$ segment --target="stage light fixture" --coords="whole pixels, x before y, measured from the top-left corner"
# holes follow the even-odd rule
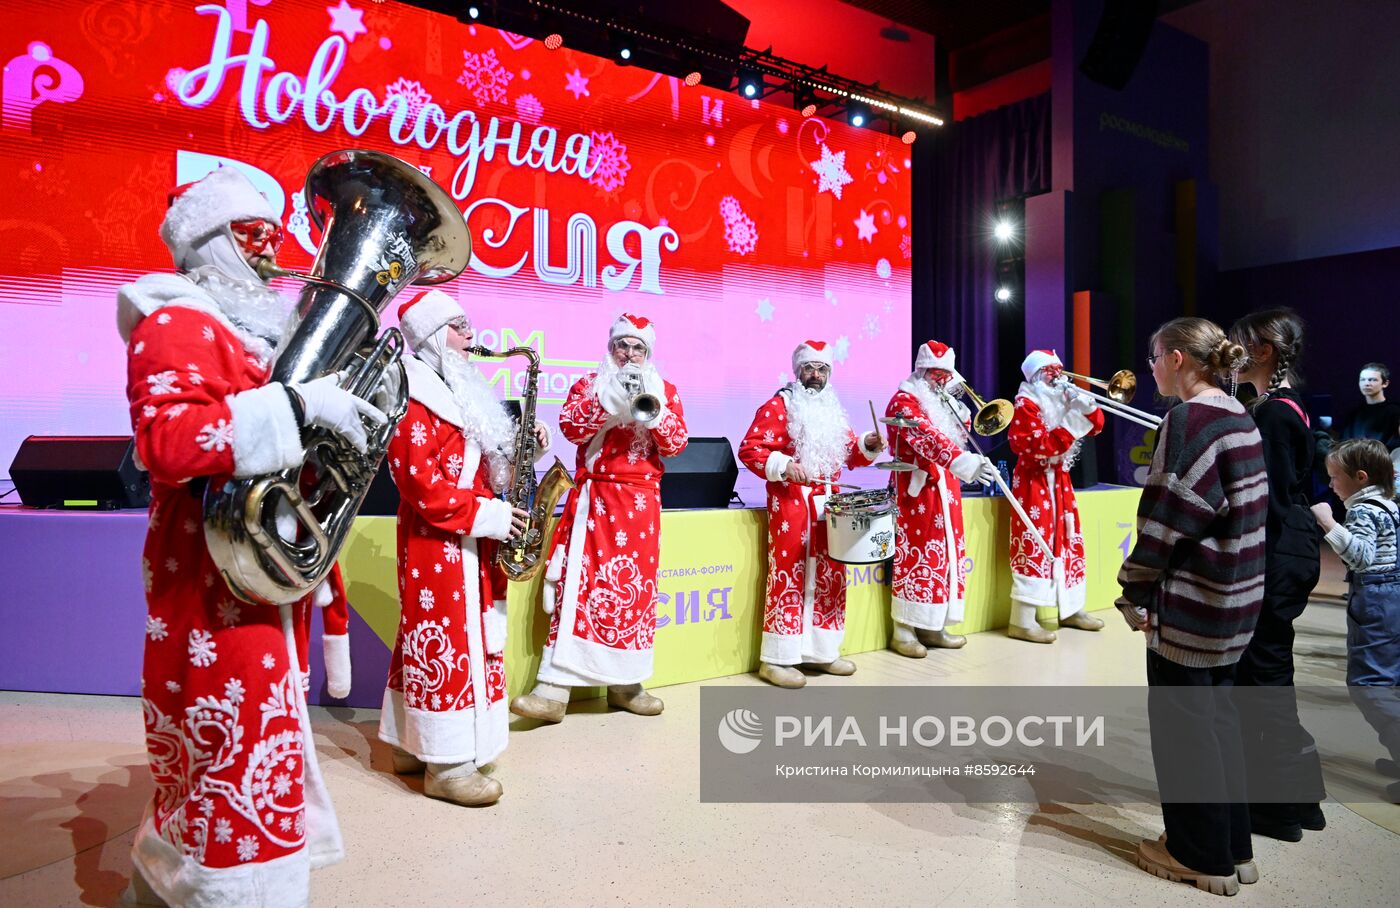
[[[1010,287],[1004,285],[997,288],[995,295],[996,300],[1003,303],[1011,302],[1013,294]]]
[[[762,73],[756,70],[744,68],[738,71],[737,91],[742,97],[752,100],[758,100],[765,96],[766,85]]]
[[[870,108],[862,102],[850,101],[847,105],[847,116],[849,124],[856,127],[863,127],[867,125],[871,122],[872,116]]]
[[[683,82],[688,87],[693,87],[699,85],[702,80],[702,73],[698,71],[692,71],[685,76]]]
[[[998,242],[1005,243],[1011,241],[1015,234],[1015,228],[1013,222],[1003,219],[996,222],[993,229],[993,235]]]
[[[562,35],[558,33],[551,33],[545,37],[543,42],[545,47],[549,50],[556,50],[563,46],[564,41]]]
[[[480,12],[477,6],[470,6],[467,11],[469,18],[473,20],[479,20]]]
[[[634,51],[632,43],[627,37],[614,32],[610,37],[610,44],[614,60],[620,65],[626,66],[630,64]]]
[[[901,137],[904,144],[909,145],[913,144],[917,138],[917,133],[913,130],[905,131]]]

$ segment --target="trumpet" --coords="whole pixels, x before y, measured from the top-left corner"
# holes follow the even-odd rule
[[[624,369],[620,375],[620,380],[629,397],[629,410],[633,422],[649,422],[660,413],[661,403],[658,397],[644,390],[641,373],[633,369]]]
[[[993,436],[1003,431],[1011,424],[1014,414],[1014,406],[1009,400],[1003,399],[984,400],[964,381],[957,390],[966,396],[973,405],[975,412],[972,421],[972,427],[977,434],[984,436]]]
[[[1150,429],[1157,429],[1163,419],[1141,409],[1128,406],[1135,395],[1137,384],[1136,376],[1132,371],[1124,369],[1117,372],[1106,381],[1062,370],[1063,388],[1067,393],[1086,395],[1099,403],[1103,409],[1129,421]],[[1072,381],[1080,381],[1104,390],[1107,394],[1099,394],[1076,387]]]

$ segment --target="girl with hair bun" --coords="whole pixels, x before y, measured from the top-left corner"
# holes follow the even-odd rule
[[[1233,684],[1236,665],[1254,632],[1264,588],[1267,481],[1260,433],[1244,407],[1220,386],[1247,365],[1247,352],[1211,321],[1182,317],[1166,323],[1152,336],[1148,361],[1160,394],[1180,399],[1161,424],[1150,471],[1138,509],[1138,540],[1118,575],[1123,594],[1116,604],[1131,627],[1146,634],[1151,742],[1165,825],[1164,836],[1140,843],[1136,859],[1141,868],[1168,880],[1189,882],[1214,894],[1235,895],[1240,884],[1258,881],[1243,790],[1243,762],[1237,715],[1229,698],[1216,695]]]
[[[1293,687],[1294,622],[1302,613],[1320,574],[1320,534],[1309,508],[1315,446],[1310,421],[1294,385],[1303,348],[1304,322],[1290,309],[1270,309],[1249,314],[1231,326],[1231,339],[1245,347],[1251,360],[1241,376],[1258,394],[1249,407],[1262,437],[1269,492],[1265,540],[1266,564],[1263,605],[1254,635],[1237,668],[1236,684],[1240,686]],[[1249,767],[1251,831],[1285,841],[1300,841],[1303,829],[1322,830],[1326,822],[1318,802],[1326,795],[1315,740],[1300,724],[1293,697],[1268,699],[1268,707],[1241,714],[1245,758]],[[1297,803],[1270,803],[1269,793],[1284,790],[1302,793]]]

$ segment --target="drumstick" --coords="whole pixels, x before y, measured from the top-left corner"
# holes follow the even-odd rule
[[[872,421],[877,437],[880,432],[880,428],[876,412],[873,406],[873,401],[868,400]]]

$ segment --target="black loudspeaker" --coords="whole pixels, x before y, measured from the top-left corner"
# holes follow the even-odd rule
[[[661,499],[663,509],[727,508],[733,494],[738,472],[737,464],[729,439],[722,437],[691,437],[685,449],[680,455],[665,460],[665,470],[661,482]]]
[[[148,507],[150,499],[149,476],[135,466],[132,436],[28,436],[21,445],[10,467],[10,476],[24,505],[36,508],[96,508],[107,509]]]
[[[1088,78],[1115,90],[1122,90],[1131,78],[1144,51],[1157,16],[1157,0],[1105,0],[1099,23],[1091,42],[1080,65],[1080,71]]]

